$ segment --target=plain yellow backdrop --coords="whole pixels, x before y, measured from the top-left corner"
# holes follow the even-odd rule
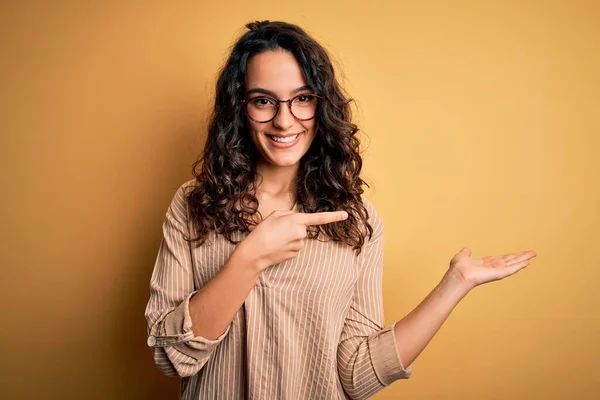
[[[386,224],[384,291],[388,324],[408,313],[439,280],[453,255],[467,244],[476,257],[533,248],[540,254],[530,267],[509,279],[478,288],[465,298],[414,366],[413,377],[381,391],[375,399],[600,399],[599,357],[600,205],[600,1],[292,1],[101,1],[3,1],[0,7],[0,84],[2,200],[1,256],[0,399],[176,399],[178,380],[164,378],[156,371],[146,344],[144,312],[150,275],[160,240],[163,215],[176,188],[190,177],[190,166],[201,149],[217,71],[244,24],[255,19],[285,20],[301,25],[326,46],[334,56],[342,82],[356,100],[357,120],[364,134],[364,176],[373,187],[367,192]]]

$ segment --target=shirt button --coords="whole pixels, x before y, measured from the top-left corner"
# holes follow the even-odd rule
[[[155,346],[156,344],[156,340],[155,336],[151,335],[150,335],[147,340],[147,345],[151,347]]]

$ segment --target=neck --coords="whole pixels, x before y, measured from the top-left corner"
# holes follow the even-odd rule
[[[266,195],[270,197],[279,197],[288,196],[295,198],[296,179],[299,167],[299,164],[287,167],[276,167],[260,161],[257,164],[256,169],[261,178],[258,182],[257,195]]]

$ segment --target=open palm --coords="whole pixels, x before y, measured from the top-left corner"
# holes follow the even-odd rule
[[[466,284],[472,287],[493,281],[499,280],[514,274],[527,266],[532,258],[536,256],[535,252],[530,250],[498,256],[489,256],[481,258],[472,258],[470,249],[465,247],[453,257],[450,263],[450,271],[460,278]]]

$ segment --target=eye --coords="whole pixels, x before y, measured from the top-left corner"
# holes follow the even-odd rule
[[[268,107],[275,106],[276,102],[272,99],[267,97],[256,97],[252,99],[251,98],[250,103],[254,106],[264,108],[264,107]]]
[[[306,95],[301,95],[296,98],[296,102],[302,103],[311,102],[315,99],[315,96],[310,94],[304,94]]]

